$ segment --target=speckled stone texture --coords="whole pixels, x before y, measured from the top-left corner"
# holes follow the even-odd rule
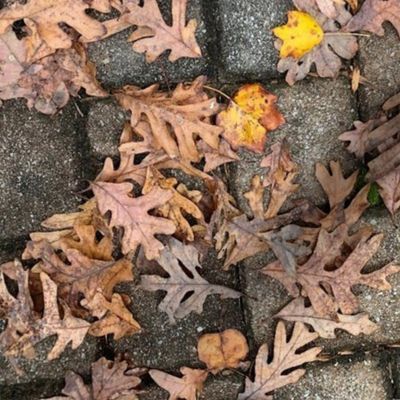
[[[333,81],[310,77],[290,88],[276,70],[278,58],[271,29],[287,21],[286,11],[293,8],[291,0],[189,0],[188,17],[198,20],[197,37],[204,56],[199,59],[183,59],[170,64],[167,53],[149,66],[142,55],[134,52],[126,40],[131,30],[89,45],[89,56],[96,65],[100,82],[111,91],[127,84],[143,86],[157,83],[169,91],[178,82],[191,80],[201,74],[207,75],[214,86],[230,95],[244,82],[258,81],[278,96],[278,105],[287,120],[286,125],[269,135],[267,148],[285,136],[291,146],[293,157],[300,166],[298,181],[302,187],[293,198],[307,197],[325,209],[328,201],[314,175],[315,163],[338,159],[348,175],[360,165],[337,139],[338,134],[350,129],[354,120],[365,120],[377,113],[383,101],[400,90],[400,40],[393,28],[385,23],[386,36],[381,38],[374,36],[360,38],[360,53],[354,61],[367,81],[353,94],[346,73]],[[202,275],[210,281],[239,290],[244,294],[241,300],[223,300],[213,295],[206,300],[203,315],[194,314],[169,326],[167,315],[158,311],[157,306],[165,294],[146,292],[136,287],[144,270],[139,267],[135,269],[136,283],[119,285],[118,292],[128,294],[132,301],[129,307],[144,329],[138,334],[117,342],[110,338],[88,338],[76,352],[69,349],[58,360],[47,362],[46,355],[55,338],[47,339],[37,347],[39,358],[21,362],[26,374],[19,376],[0,354],[0,400],[36,400],[60,394],[67,370],[75,370],[89,383],[91,363],[102,356],[110,358],[122,353],[139,366],[162,369],[177,375],[181,366],[202,367],[196,356],[196,343],[201,334],[231,328],[240,329],[249,340],[251,362],[262,343],[272,344],[277,321],[272,317],[291,300],[282,284],[258,272],[274,257],[269,253],[253,257],[226,272],[221,271],[221,260],[216,260],[215,254],[209,254],[203,264]],[[96,175],[107,155],[118,160],[118,139],[128,115],[111,97],[106,99],[76,99],[52,118],[27,110],[24,101],[8,101],[0,109],[0,263],[19,257],[30,231],[38,229],[41,221],[56,212],[72,210],[81,201],[79,194]],[[274,400],[383,400],[400,399],[400,353],[397,346],[400,341],[400,275],[390,278],[393,290],[381,292],[363,287],[355,287],[361,306],[381,328],[372,335],[355,337],[338,330],[336,340],[316,340],[330,360],[306,366],[306,376],[300,382],[277,391]],[[385,232],[385,241],[368,266],[370,270],[400,259],[399,215],[393,220],[382,206],[369,209],[361,222],[371,224],[377,232]],[[221,170],[240,208],[250,213],[243,192],[248,190],[252,175],[264,173],[259,167],[260,161],[269,151],[261,155],[240,151],[241,161]],[[227,371],[207,379],[201,400],[235,400],[243,388],[245,371]],[[168,400],[168,393],[148,380],[141,400]],[[204,186],[180,172],[168,171],[193,189],[204,190]],[[158,0],[166,21],[171,22],[170,0]],[[0,0],[0,6],[9,5],[18,0]],[[0,321],[0,332],[4,327],[4,321]]]

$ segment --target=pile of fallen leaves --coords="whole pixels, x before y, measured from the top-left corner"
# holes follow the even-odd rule
[[[238,299],[242,294],[228,287],[212,284],[202,277],[202,262],[211,249],[215,249],[226,270],[259,253],[272,252],[276,259],[259,272],[266,279],[278,279],[294,299],[277,314],[277,318],[295,323],[290,336],[281,320],[277,326],[272,359],[265,344],[259,348],[252,380],[248,378],[239,399],[265,399],[276,389],[298,380],[305,372],[301,365],[317,360],[321,349],[310,344],[318,337],[334,339],[337,328],[354,335],[373,333],[378,327],[360,308],[352,287],[362,284],[380,290],[391,289],[387,278],[400,271],[400,267],[391,264],[369,273],[363,269],[377,250],[384,237],[359,220],[369,205],[370,183],[358,190],[358,171],[345,178],[338,162],[316,166],[316,177],[325,191],[330,210],[322,210],[306,199],[290,199],[300,186],[295,182],[301,168],[292,159],[286,139],[274,144],[261,162],[264,176],[254,176],[246,196],[252,215],[243,214],[226,188],[222,166],[239,160],[239,147],[263,154],[268,133],[286,122],[276,106],[277,98],[258,84],[244,85],[225,106],[212,93],[219,92],[207,86],[205,77],[200,77],[191,83],[180,84],[171,92],[163,92],[157,84],[144,89],[128,85],[112,93],[130,117],[121,134],[118,164],[107,158],[101,171],[89,187],[91,197],[74,213],[53,215],[42,223],[44,231],[32,233],[22,256],[24,264],[17,260],[0,266],[0,317],[8,322],[0,337],[0,349],[18,370],[18,357],[34,357],[36,344],[53,335],[58,337],[47,359],[58,358],[69,344],[76,350],[88,335],[99,336],[113,335],[115,340],[141,332],[140,322],[130,313],[130,297],[114,290],[119,283],[130,282],[145,290],[167,292],[158,307],[173,324],[193,312],[201,313],[208,295]],[[185,21],[186,0],[172,0],[172,26],[166,25],[155,0],[89,0],[33,0],[0,10],[0,99],[23,97],[39,111],[52,114],[67,103],[70,95],[77,95],[82,87],[92,96],[108,96],[95,79],[94,67],[87,59],[85,43],[105,38],[131,26],[137,27],[129,39],[150,63],[168,49],[171,62],[181,57],[200,57],[201,52],[195,38],[196,21]],[[342,65],[339,56],[349,60],[356,54],[357,42],[351,31],[366,30],[380,34],[383,20],[389,20],[399,29],[397,0],[366,1],[355,16],[344,2],[329,0],[294,0],[297,10],[290,13],[288,26],[275,28],[282,59],[278,68],[287,72],[289,84],[306,76],[315,62],[318,75],[336,77]],[[139,398],[143,390],[141,376],[147,374],[174,399],[195,400],[209,373],[216,374],[228,368],[248,369],[246,338],[236,330],[200,336],[198,346],[199,360],[205,364],[204,369],[181,368],[182,377],[128,365],[127,361],[99,359],[92,367],[92,386],[88,386],[74,373],[68,373],[63,393],[70,398],[98,399]],[[392,215],[400,208],[399,96],[393,97],[383,107],[383,112],[368,123],[355,122],[356,130],[342,135],[341,140],[350,141],[349,150],[359,157],[370,157],[368,179],[379,184],[381,196]],[[136,263],[155,260],[161,273],[137,277]],[[200,181],[203,191],[193,190],[173,176],[173,169]],[[89,9],[103,13],[118,12],[120,16],[100,22],[85,11]],[[348,1],[355,12],[358,4]]]

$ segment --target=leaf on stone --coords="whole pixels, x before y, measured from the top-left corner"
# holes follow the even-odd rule
[[[95,195],[101,215],[111,212],[111,216],[109,224],[110,228],[119,227],[124,229],[122,240],[122,250],[125,255],[136,250],[139,245],[143,246],[147,259],[154,259],[158,257],[164,245],[154,236],[158,234],[170,235],[174,233],[176,229],[175,223],[167,219],[150,215],[149,211],[156,209],[170,200],[174,196],[171,191],[155,188],[145,195],[136,198],[131,195],[134,186],[129,182],[121,183],[93,182],[92,189]]]
[[[389,212],[393,215],[400,209],[400,167],[399,167],[383,177],[378,179],[376,183],[380,186],[379,192]]]
[[[288,11],[288,22],[287,24],[273,29],[273,33],[283,42],[280,51],[280,57],[283,58],[291,57],[295,59],[299,59],[309,52],[315,47],[320,44],[324,37],[324,33],[321,27],[313,17],[307,13],[298,11]]]
[[[132,264],[129,260],[123,258],[117,261],[113,260],[107,261],[91,259],[87,257],[77,250],[73,249],[66,249],[64,253],[69,263],[64,262],[56,253],[50,244],[45,241],[39,242],[29,242],[23,255],[24,259],[36,259],[40,261],[35,270],[46,272],[58,286],[59,295],[77,315],[84,314],[84,310],[80,305],[83,296],[89,303],[93,298],[97,292],[101,292],[108,300],[111,300],[113,289],[118,283],[133,281]]]
[[[179,84],[170,96],[168,93],[158,91],[158,85],[153,85],[145,89],[132,86],[126,86],[115,95],[122,107],[127,110],[131,111],[131,126],[135,127],[144,120],[150,124],[153,144],[154,148],[163,148],[170,158],[178,158],[182,161],[195,162],[200,161],[200,153],[196,144],[200,138],[213,149],[219,149],[219,137],[222,132],[222,128],[214,125],[210,122],[210,118],[216,115],[220,108],[215,98],[209,98],[204,91],[205,77],[199,77],[192,83],[187,85]],[[123,151],[128,151],[131,146],[125,145]]]
[[[38,32],[45,43],[50,47],[54,49],[67,49],[71,47],[72,41],[70,37],[62,28],[59,24],[63,23],[73,28],[83,36],[90,39],[100,39],[105,33],[106,29],[101,23],[88,15],[86,11],[91,8],[103,12],[107,12],[111,11],[110,0],[98,0],[94,1],[74,0],[30,0],[25,4],[16,3],[8,8],[4,8],[0,10],[0,33],[3,33],[17,21],[22,20],[29,20],[36,24]]]
[[[238,400],[272,400],[272,392],[280,388],[289,384],[295,383],[306,373],[305,369],[299,367],[306,363],[315,361],[322,348],[314,347],[304,351],[300,350],[318,337],[318,333],[312,333],[301,323],[295,323],[290,340],[288,339],[285,327],[283,322],[278,322],[275,337],[273,352],[273,357],[270,361],[270,357],[267,344],[262,345],[259,350],[255,362],[255,376],[253,382],[250,378],[246,378],[244,393],[239,394]]]
[[[197,191],[188,191],[185,185],[181,184],[174,178],[166,178],[159,172],[155,169],[149,168],[147,173],[146,180],[141,192],[145,195],[157,188],[163,189],[173,193],[173,195],[167,202],[155,209],[156,214],[162,217],[167,218],[175,224],[176,228],[175,235],[182,240],[193,241],[195,237],[193,229],[187,218],[191,217],[196,220],[198,224],[203,225],[203,215],[197,204],[200,200],[202,196],[201,192]]]
[[[228,142],[221,138],[220,144],[218,150],[214,149],[202,141],[199,142],[198,147],[205,159],[204,172],[208,173],[208,172],[212,171],[222,165],[240,160],[240,157],[232,149]]]
[[[138,400],[137,394],[138,392],[137,388],[141,382],[139,376],[144,373],[144,369],[129,369],[127,362],[118,360],[110,361],[103,357],[92,364],[92,382],[91,386],[86,385],[81,377],[77,374],[71,371],[66,374],[65,381],[65,385],[61,393],[68,397],[63,396],[53,397],[46,400],[89,400],[93,399],[100,400],[108,400],[112,399],[119,400]]]
[[[133,317],[131,313],[126,306],[121,295],[114,293],[110,302],[99,291],[89,302],[85,298],[81,303],[84,307],[90,310],[92,316],[94,316],[99,319],[90,326],[89,333],[90,334],[97,337],[105,336],[112,333],[114,336],[114,340],[118,340],[125,336],[130,336],[138,332],[141,328],[138,322]]]
[[[177,400],[181,399],[188,400],[197,400],[198,396],[201,392],[203,388],[203,385],[209,373],[205,370],[193,369],[187,367],[182,367],[180,371],[183,376],[182,379],[158,370],[150,370],[149,373],[151,377],[158,385],[169,393],[169,400]]]
[[[377,251],[383,238],[381,234],[371,236],[370,234],[362,236],[355,247],[347,257],[343,253],[343,247],[348,237],[348,227],[343,224],[331,233],[321,229],[314,252],[307,262],[298,266],[295,279],[286,274],[280,262],[276,261],[265,267],[262,272],[267,275],[279,280],[293,297],[300,297],[300,291],[297,285],[301,285],[302,291],[309,299],[317,315],[336,317],[338,310],[345,314],[353,314],[358,312],[359,302],[357,298],[352,292],[352,288],[357,285],[364,285],[381,290],[388,290],[392,287],[386,278],[400,271],[400,266],[390,264],[380,269],[370,273],[363,273],[364,267]],[[340,265],[336,264],[341,260]]]
[[[284,140],[275,144],[271,147],[272,152],[261,161],[261,167],[269,169],[264,179],[264,187],[270,187],[271,192],[268,207],[264,215],[265,218],[271,218],[276,216],[279,212],[283,204],[290,195],[298,190],[299,186],[293,182],[298,173],[298,165],[292,160],[289,147],[287,141]]]
[[[348,34],[341,34],[342,27],[348,23],[352,16],[343,5],[335,6],[338,14],[333,18],[329,18],[323,14],[314,0],[295,0],[294,3],[299,11],[304,12],[312,16],[325,33],[322,41],[310,51],[304,54],[301,58],[287,57],[283,58],[279,61],[277,69],[282,73],[287,71],[286,80],[291,86],[297,81],[304,79],[308,74],[314,65],[319,76],[326,78],[332,78],[337,77],[342,66],[342,62],[341,58],[348,60],[352,59],[356,54],[358,50],[358,45],[356,37]],[[279,38],[275,45],[279,51],[282,47],[282,42]]]
[[[258,84],[248,84],[243,86],[238,90],[229,104],[227,109],[219,113],[217,120],[217,124],[224,129],[223,136],[235,150],[241,147],[259,153],[263,152],[268,132],[276,129],[285,123],[285,119],[276,106],[277,97],[266,91],[262,85]]]
[[[40,273],[40,279],[43,290],[43,299],[44,305],[43,316],[34,311],[28,284],[29,273],[23,270],[21,263],[15,262],[16,283],[18,287],[18,293],[15,298],[9,291],[5,282],[4,273],[0,273],[0,300],[6,312],[7,324],[6,328],[0,335],[0,346],[5,355],[12,358],[23,356],[30,358],[35,355],[34,346],[41,341],[50,336],[57,335],[57,340],[48,355],[49,360],[57,359],[69,344],[75,349],[82,343],[89,329],[90,323],[72,316],[67,306],[61,307],[65,315],[61,319],[57,299],[57,285],[44,273]]]
[[[390,22],[396,29],[400,36],[400,4],[398,0],[366,0],[363,4],[361,8],[353,18],[348,23],[345,28],[346,31],[351,32],[362,30],[365,30],[376,34],[380,36],[383,36],[385,32],[383,25],[386,21]]]
[[[43,58],[22,71],[18,80],[0,88],[0,99],[4,100],[16,98],[26,98],[29,109],[33,107],[40,112],[47,114],[53,114],[66,105],[71,96],[77,96],[81,88],[85,89],[88,95],[103,97],[107,96],[107,92],[102,89],[96,79],[95,74],[95,69],[88,59],[85,48],[76,43],[73,48],[58,51],[50,56]]]
[[[140,287],[145,290],[152,291],[167,291],[166,295],[158,307],[160,311],[167,313],[171,324],[175,323],[177,319],[181,319],[193,312],[201,314],[203,310],[204,303],[209,295],[218,294],[224,299],[229,298],[238,299],[241,295],[239,292],[223,286],[211,284],[199,275],[198,270],[202,267],[199,263],[199,253],[196,248],[190,245],[185,245],[173,238],[171,238],[157,260],[158,264],[168,273],[169,277],[165,278],[155,275],[145,275],[141,277],[141,282]],[[184,265],[185,269],[181,267],[180,263]]]
[[[358,175],[358,171],[354,172],[350,177],[344,178],[341,167],[339,162],[331,161],[330,164],[330,173],[328,170],[323,164],[319,163],[316,164],[316,176],[328,197],[331,209],[342,203],[352,191],[356,183]]]
[[[246,359],[249,350],[246,338],[241,332],[235,329],[228,329],[220,333],[214,333],[202,335],[199,339],[197,348],[198,350],[198,358],[207,365],[207,369],[214,374],[228,368],[237,368],[242,361]]]
[[[352,335],[357,336],[361,334],[369,335],[379,329],[378,325],[370,320],[368,314],[364,313],[353,315],[344,315],[340,313],[336,314],[335,318],[331,318],[330,316],[319,316],[311,306],[306,307],[304,298],[300,297],[293,300],[274,316],[292,322],[301,322],[312,326],[314,330],[318,333],[321,338],[332,339],[336,338],[335,331],[337,329],[344,330]]]

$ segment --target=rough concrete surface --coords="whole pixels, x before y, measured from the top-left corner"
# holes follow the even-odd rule
[[[314,175],[315,163],[339,160],[347,175],[361,165],[337,139],[338,135],[352,127],[353,121],[372,117],[388,97],[400,91],[400,39],[390,24],[385,24],[386,36],[360,37],[360,53],[353,63],[360,65],[362,76],[367,80],[357,93],[352,93],[347,73],[334,80],[309,77],[290,88],[276,69],[278,58],[271,29],[287,21],[286,11],[293,8],[291,0],[189,0],[187,18],[196,18],[198,22],[197,37],[203,53],[200,59],[182,59],[175,63],[168,62],[168,52],[151,64],[146,64],[144,55],[136,53],[126,40],[134,28],[89,46],[89,56],[96,66],[100,82],[111,92],[126,84],[145,86],[156,83],[169,91],[177,82],[190,81],[202,74],[206,74],[214,86],[230,95],[244,82],[258,81],[278,96],[278,105],[288,122],[278,130],[269,134],[265,154],[256,155],[243,150],[239,151],[241,161],[217,172],[223,175],[240,208],[249,214],[249,209],[243,193],[249,189],[251,176],[265,173],[259,166],[271,145],[284,137],[289,141],[294,159],[300,166],[298,180],[302,187],[293,199],[305,197],[326,209],[328,201]],[[212,253],[206,256],[201,274],[208,280],[243,292],[242,300],[221,299],[217,296],[209,296],[201,315],[193,314],[171,326],[167,316],[157,308],[165,292],[146,292],[137,287],[141,277],[146,271],[136,266],[136,282],[118,286],[118,292],[127,294],[132,301],[129,307],[143,329],[139,334],[115,342],[111,337],[97,339],[90,337],[75,352],[69,348],[58,360],[47,362],[46,355],[55,338],[50,338],[37,346],[38,358],[20,361],[25,374],[20,376],[0,354],[0,400],[36,400],[60,394],[68,369],[81,374],[86,382],[90,382],[90,364],[103,355],[111,359],[121,352],[136,365],[162,369],[177,376],[181,366],[204,368],[198,360],[196,346],[200,335],[230,328],[240,329],[248,339],[250,348],[249,361],[253,362],[259,346],[263,343],[272,344],[277,321],[272,317],[291,300],[284,287],[278,282],[258,272],[274,257],[268,253],[250,258],[227,273],[221,270],[221,262]],[[76,99],[52,118],[27,109],[24,101],[7,101],[0,107],[0,264],[20,255],[30,231],[38,229],[42,220],[56,212],[72,210],[81,202],[78,191],[87,186],[87,180],[93,179],[106,156],[118,157],[118,141],[124,123],[129,117],[111,97],[104,99]],[[400,342],[400,274],[389,279],[394,288],[384,293],[361,286],[354,289],[360,300],[360,310],[367,312],[381,328],[370,336],[354,337],[338,330],[336,340],[316,340],[331,360],[306,366],[306,376],[296,384],[285,387],[274,394],[274,400],[383,400],[400,399],[400,354],[397,346]],[[392,261],[400,262],[399,216],[392,220],[381,204],[371,209],[363,216],[361,224],[369,223],[379,232],[385,232],[384,243],[365,270],[370,271]],[[207,378],[200,400],[234,400],[243,389],[244,375],[253,373],[252,368],[247,371],[227,371]],[[168,400],[168,393],[147,379],[145,392],[139,395],[142,400]],[[167,171],[192,189],[205,190],[204,185],[179,171]],[[171,0],[157,0],[166,21],[171,24]],[[16,0],[0,0],[0,6],[13,4]],[[5,322],[0,320],[0,333]]]

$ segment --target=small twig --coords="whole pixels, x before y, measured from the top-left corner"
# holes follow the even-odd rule
[[[223,92],[217,89],[210,86],[204,85],[204,89],[205,89],[215,92],[219,94],[230,101],[233,102],[233,99],[229,96]]]
[[[356,36],[367,37],[371,37],[371,35],[369,34],[356,33],[340,32],[327,32],[329,33],[324,33],[325,36]]]

